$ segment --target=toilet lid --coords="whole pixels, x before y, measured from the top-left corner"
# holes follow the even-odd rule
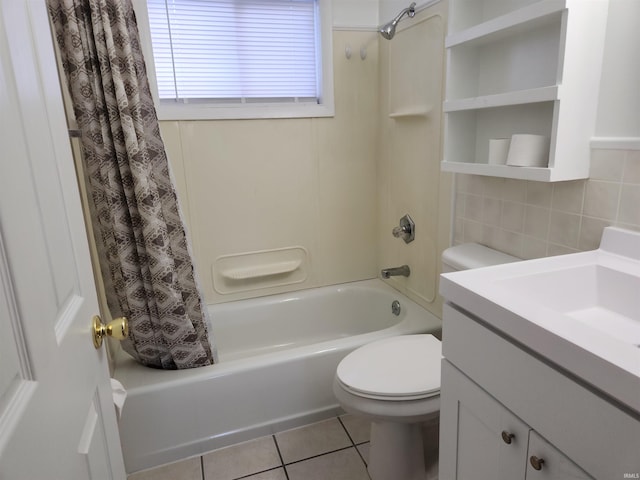
[[[439,394],[440,386],[441,350],[441,342],[430,334],[419,334],[393,337],[373,342],[357,349],[345,357],[338,366],[336,376],[343,387],[355,394],[370,398],[379,398],[389,400],[407,400],[423,398]]]

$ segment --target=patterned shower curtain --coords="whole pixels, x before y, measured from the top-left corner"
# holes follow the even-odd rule
[[[142,364],[165,369],[191,368],[214,363],[215,351],[209,342],[206,308],[195,280],[194,269],[149,87],[131,0],[47,0],[48,6],[81,136],[88,187],[93,202],[92,209],[110,310],[113,316],[125,315],[130,322],[130,339],[123,341],[123,348]]]

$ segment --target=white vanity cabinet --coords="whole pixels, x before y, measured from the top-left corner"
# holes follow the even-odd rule
[[[503,335],[471,313],[449,303],[444,307],[440,434],[440,480],[596,479],[601,480],[636,478],[640,471],[640,414],[621,407],[601,393],[581,383],[541,358],[513,339]]]
[[[441,444],[440,479],[507,480],[525,479],[566,480],[593,479],[522,421],[448,362],[443,360],[443,374],[446,378],[446,384],[441,397]]]
[[[590,141],[595,128],[608,8],[608,0],[450,0],[448,33],[445,44],[448,62],[444,111],[446,116],[444,157],[440,168],[445,171],[551,182],[587,178],[589,169]],[[550,139],[548,167],[520,167],[488,164],[489,139],[509,138],[514,134],[544,135]]]

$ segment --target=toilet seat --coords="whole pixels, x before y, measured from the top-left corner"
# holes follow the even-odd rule
[[[393,337],[373,342],[357,349],[346,356],[338,365],[336,377],[341,387],[353,395],[376,400],[395,401],[417,400],[439,395],[440,385],[441,342],[429,334],[419,334]]]

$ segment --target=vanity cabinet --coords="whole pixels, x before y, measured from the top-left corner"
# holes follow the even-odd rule
[[[440,479],[507,480],[527,479],[532,480],[580,480],[593,479],[526,424],[448,362],[443,360],[443,374],[446,378],[446,385],[441,394],[441,444]]]
[[[445,103],[445,148],[441,169],[445,171],[551,182],[587,178],[589,169],[590,142],[595,126],[609,0],[450,0],[448,33],[445,44],[448,59]],[[544,135],[550,139],[548,167],[520,167],[488,164],[489,139],[509,138],[514,134]]]
[[[626,409],[607,398],[603,393],[583,384],[529,350],[521,343],[500,333],[472,313],[448,303],[444,305],[443,328],[443,355],[441,389],[440,445],[439,479],[444,480],[590,479],[605,480],[620,478],[633,478],[640,473],[640,414]]]

